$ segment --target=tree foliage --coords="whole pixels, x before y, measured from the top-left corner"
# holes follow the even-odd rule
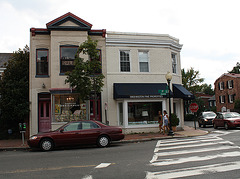
[[[213,95],[216,93],[214,91],[211,84],[207,85],[209,84],[203,83],[205,84],[201,85],[202,87],[202,91],[204,94]]]
[[[0,92],[1,96],[0,103],[1,114],[0,123],[1,131],[6,131],[7,129],[11,129],[15,132],[19,133],[18,128],[18,122],[27,122],[28,118],[29,110],[29,48],[27,45],[23,50],[19,49],[18,51],[14,52],[12,58],[5,65],[5,70],[0,81]]]
[[[67,73],[67,78],[65,82],[70,84],[70,86],[76,90],[79,94],[79,96],[82,101],[90,99],[91,93],[91,92],[100,93],[104,84],[103,82],[104,76],[101,72],[101,61],[99,61],[99,51],[97,48],[97,41],[93,41],[89,36],[88,40],[81,44],[78,49],[75,58],[75,62],[74,60],[75,67],[73,71]],[[85,59],[80,57],[80,54],[88,55],[89,59],[87,60],[83,60]]]
[[[236,65],[236,67],[235,65],[231,71],[229,71],[229,73],[233,73],[240,74],[240,63],[238,61]]]
[[[186,89],[194,94],[197,92],[198,92],[202,91],[202,87],[203,88],[201,84],[204,80],[204,78],[200,78],[200,74],[199,71],[195,71],[192,67],[186,71],[183,69],[181,70],[182,76],[182,81],[183,85]]]

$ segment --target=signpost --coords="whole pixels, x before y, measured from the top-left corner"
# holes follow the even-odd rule
[[[164,96],[168,94],[168,89],[166,90],[158,90],[158,93],[160,93],[160,95]]]
[[[195,117],[194,121],[195,131],[196,129],[196,120],[195,115],[196,117],[196,112],[198,111],[199,107],[197,103],[191,103],[189,107],[189,108],[194,114],[194,119]]]

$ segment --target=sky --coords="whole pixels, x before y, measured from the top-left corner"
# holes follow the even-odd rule
[[[72,13],[93,25],[92,29],[107,29],[107,31],[132,32],[145,33],[167,34],[179,39],[183,47],[181,51],[181,68],[187,70],[192,67],[195,71],[199,71],[201,78],[204,78],[204,83],[214,85],[215,80],[223,74],[231,70],[240,60],[240,25],[239,21],[240,13],[240,0],[122,0],[118,1],[114,0],[0,0],[0,53],[10,53],[16,51],[20,48],[23,49],[27,44],[29,47],[30,27],[41,28],[46,28],[46,24],[56,18],[68,12]]]

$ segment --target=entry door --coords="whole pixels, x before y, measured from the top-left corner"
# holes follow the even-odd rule
[[[96,120],[101,122],[101,116],[100,103],[100,99],[97,100],[97,114],[95,114],[95,109],[96,107],[95,102],[92,98],[90,101],[90,120],[95,120],[95,116],[96,116]]]
[[[51,129],[51,117],[50,119],[51,110],[50,105],[51,107],[51,101],[47,100],[48,101],[39,101],[39,132],[43,132],[50,131]]]

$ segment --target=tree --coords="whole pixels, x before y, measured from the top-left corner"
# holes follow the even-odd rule
[[[205,83],[202,85],[202,92],[205,94],[214,95],[215,93],[213,89],[212,90],[212,86],[210,83],[209,85]]]
[[[192,67],[185,72],[185,70],[183,69],[181,70],[182,76],[182,81],[183,85],[186,89],[194,94],[197,92],[203,91],[202,90],[202,86],[199,84],[202,83],[204,80],[204,78],[201,78],[199,77],[200,75],[199,71],[195,71]]]
[[[97,41],[93,41],[89,36],[87,40],[80,45],[77,51],[77,53],[75,57],[75,62],[74,60],[75,67],[72,72],[68,72],[67,74],[67,78],[65,82],[70,84],[71,87],[75,89],[78,94],[79,92],[79,97],[81,101],[89,100],[93,91],[94,95],[95,106],[97,106],[97,94],[101,92],[104,84],[103,82],[104,76],[101,71],[102,70],[101,61],[99,61],[100,57],[99,51],[97,48]],[[81,53],[89,56],[89,60],[84,60],[84,58],[81,58],[80,55]],[[95,107],[95,114],[97,114],[97,107]]]
[[[13,133],[19,134],[18,125],[21,122],[28,122],[29,108],[29,47],[25,46],[24,50],[19,49],[18,51],[14,52],[12,58],[5,64],[5,68],[4,72],[0,81],[0,95],[1,93],[0,105],[1,113],[0,124],[2,135],[2,137],[7,134],[7,129],[12,129]]]
[[[231,71],[227,71],[230,73],[233,73],[240,74],[240,63],[238,61],[236,65],[236,67],[235,65]]]
[[[240,112],[240,99],[236,99],[234,103],[234,109],[238,112]]]

